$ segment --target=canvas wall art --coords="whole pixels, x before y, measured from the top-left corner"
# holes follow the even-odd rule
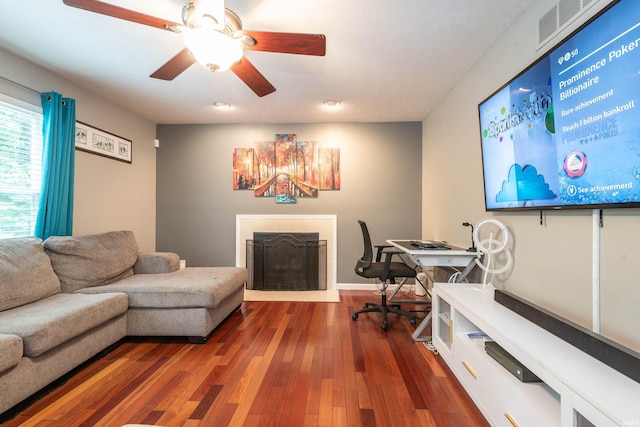
[[[274,141],[264,141],[256,142],[254,148],[235,148],[233,155],[233,190],[253,190],[255,197],[274,197],[277,203],[295,203],[300,198],[318,198],[318,190],[340,190],[340,153],[339,148],[327,148],[319,147],[317,141],[298,141],[296,134],[276,134]]]

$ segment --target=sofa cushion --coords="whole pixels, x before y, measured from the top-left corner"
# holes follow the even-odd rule
[[[83,293],[116,292],[125,292],[129,297],[129,306],[136,308],[191,308],[195,307],[212,308],[217,306],[226,298],[232,295],[244,286],[247,279],[247,269],[239,267],[189,267],[174,272],[163,274],[138,274],[113,284],[100,287],[85,288],[77,291]]]
[[[137,260],[134,266],[133,265],[134,274],[158,274],[176,271],[180,268],[180,260],[177,254],[170,252],[139,252],[137,255]]]
[[[52,268],[50,260],[42,249],[42,241],[35,237],[0,239],[0,311],[16,307],[33,302],[61,292],[60,283]]]
[[[121,293],[90,295],[60,293],[30,304],[5,311],[0,313],[0,333],[19,335],[24,343],[24,355],[30,357],[36,357],[65,342],[95,328],[127,311],[128,305],[127,296]]]
[[[21,338],[15,335],[0,334],[0,373],[18,364],[23,354],[23,343]]]
[[[50,237],[44,241],[44,249],[51,259],[54,270],[60,280],[62,291],[69,293],[81,288],[109,284],[133,275],[133,267],[137,258],[138,247],[132,231],[114,231],[99,234],[80,236],[56,236]]]

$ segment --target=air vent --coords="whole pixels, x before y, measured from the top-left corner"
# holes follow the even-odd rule
[[[558,0],[550,10],[539,19],[539,48],[541,48],[570,23],[582,14],[591,6],[599,0]]]

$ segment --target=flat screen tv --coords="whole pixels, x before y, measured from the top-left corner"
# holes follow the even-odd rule
[[[479,104],[479,111],[486,211],[500,210],[640,207],[640,0],[618,0],[610,5],[485,100]]]

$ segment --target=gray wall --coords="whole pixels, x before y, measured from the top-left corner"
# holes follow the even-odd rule
[[[362,255],[362,239],[357,220],[362,219],[367,222],[374,244],[381,243],[390,238],[415,238],[421,236],[421,152],[422,124],[418,122],[404,123],[378,123],[211,125],[157,125],[160,147],[157,151],[157,250],[175,251],[192,266],[235,265],[235,218],[237,214],[337,214],[337,283],[359,283],[363,281],[353,272],[356,259]],[[274,198],[256,198],[251,191],[233,191],[232,186],[233,148],[254,147],[256,141],[273,141],[276,133],[295,133],[299,140],[317,141],[319,147],[340,147],[341,191],[321,191],[317,199],[299,199],[296,204],[276,204]]]

